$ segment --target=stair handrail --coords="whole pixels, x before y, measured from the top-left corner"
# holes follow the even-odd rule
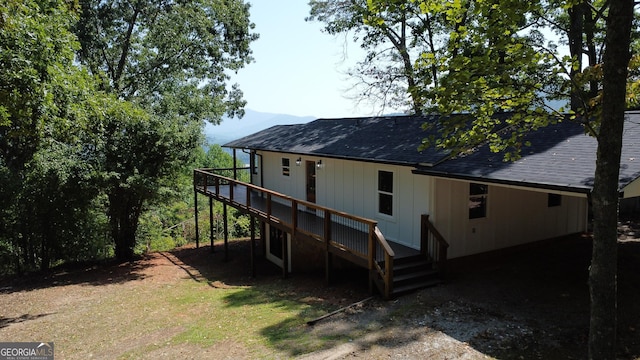
[[[446,270],[447,255],[449,244],[431,221],[428,214],[423,214],[421,218],[423,227],[421,246],[421,251],[433,259],[435,265],[443,276]]]
[[[393,263],[395,255],[394,251],[386,240],[382,232],[377,225],[374,225],[370,234],[369,253],[369,259],[370,279],[370,283],[375,283],[373,277],[379,276],[383,281],[384,289],[380,289],[382,294],[385,299],[390,299],[393,292]],[[382,268],[377,260],[377,245],[379,244],[384,254],[384,269]]]

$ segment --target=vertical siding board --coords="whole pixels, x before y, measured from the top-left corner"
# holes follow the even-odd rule
[[[363,174],[364,174],[362,186],[364,195],[364,201],[363,201],[365,212],[364,210],[365,217],[369,218],[374,219],[377,211],[377,192],[376,188],[377,178],[374,173],[373,164],[371,163],[364,163],[363,166]]]
[[[365,213],[365,200],[368,196],[365,195],[365,190],[363,185],[364,179],[364,172],[362,163],[355,163],[353,167],[354,167],[353,189],[353,200],[354,210],[356,213],[363,214]]]

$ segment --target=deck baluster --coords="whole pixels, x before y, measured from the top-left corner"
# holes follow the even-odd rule
[[[291,227],[292,231],[292,235],[291,233],[292,238],[295,238],[298,230],[298,221],[297,210],[298,204],[296,200],[292,200],[291,203],[291,211],[292,223]]]
[[[250,212],[252,211],[251,206],[251,193],[252,195],[251,189],[247,188],[249,187],[244,187],[246,188],[246,207],[248,212]]]

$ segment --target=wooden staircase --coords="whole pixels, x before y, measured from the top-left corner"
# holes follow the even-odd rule
[[[417,290],[434,286],[442,283],[443,281],[441,272],[435,268],[434,263],[424,255],[415,255],[407,257],[397,258],[393,261],[393,272],[390,298],[391,298]],[[374,281],[378,289],[383,289],[383,279],[379,276],[375,276]],[[384,261],[378,263],[381,268],[385,266]]]
[[[395,296],[416,290],[429,287],[435,286],[443,282],[440,272],[433,267],[433,262],[422,255],[413,256],[395,259],[394,264],[392,295]]]

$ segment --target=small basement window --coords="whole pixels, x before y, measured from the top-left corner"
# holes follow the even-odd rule
[[[282,167],[282,175],[287,177],[290,176],[290,159],[288,158],[283,158],[281,159]]]
[[[562,197],[560,194],[548,193],[548,207],[556,207],[561,206],[562,202]]]
[[[470,183],[469,194],[469,219],[483,218],[487,216],[487,207],[488,189],[488,185],[479,184],[475,183]]]
[[[385,171],[378,171],[378,212],[386,215],[393,216],[393,172]]]

